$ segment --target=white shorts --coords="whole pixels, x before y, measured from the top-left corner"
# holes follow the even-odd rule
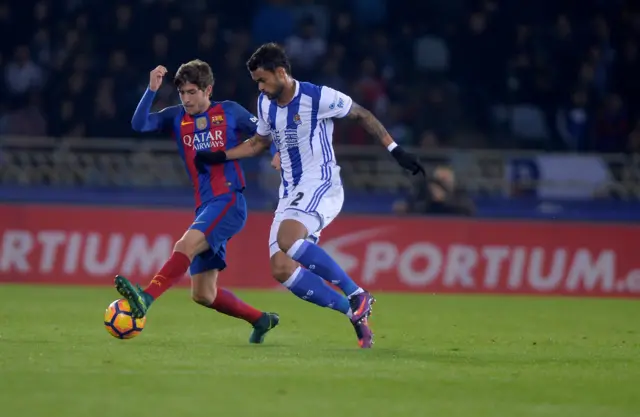
[[[328,226],[340,213],[344,200],[344,191],[342,185],[338,183],[331,183],[321,180],[315,180],[300,184],[290,191],[287,197],[281,198],[276,209],[269,236],[269,251],[271,257],[280,250],[277,243],[278,230],[282,221],[286,219],[292,219],[300,222],[307,228],[309,241],[316,243],[319,239],[321,230]]]

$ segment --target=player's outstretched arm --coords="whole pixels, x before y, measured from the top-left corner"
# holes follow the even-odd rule
[[[248,139],[241,144],[231,149],[226,151],[226,156],[227,160],[241,159],[253,157],[258,155],[270,147],[271,141],[270,136],[262,136],[256,133],[254,136]]]
[[[394,143],[393,139],[380,121],[367,109],[354,102],[346,117],[346,118],[357,121],[364,129],[379,140],[387,148]]]
[[[404,150],[395,142],[381,122],[368,110],[354,102],[345,118],[357,121],[361,126],[380,141],[388,150],[396,160],[400,166],[409,171],[414,175],[420,173],[425,174],[424,169],[416,156]]]
[[[195,157],[197,164],[213,165],[223,163],[229,160],[233,160],[249,158],[256,156],[269,147],[271,141],[269,137],[256,134],[254,136],[248,139],[236,147],[223,151],[213,151],[215,152],[201,151],[197,152]]]

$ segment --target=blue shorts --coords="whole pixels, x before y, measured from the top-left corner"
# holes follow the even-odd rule
[[[216,269],[221,270],[226,269],[226,245],[228,240],[243,229],[247,216],[247,210],[246,201],[242,193],[232,192],[217,197],[199,207],[196,211],[196,218],[189,228],[203,232],[210,247],[208,250],[196,256],[193,260],[190,267],[190,274],[193,275]]]

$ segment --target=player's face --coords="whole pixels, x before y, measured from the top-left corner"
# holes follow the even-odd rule
[[[208,86],[204,91],[199,89],[197,85],[190,83],[186,83],[179,87],[178,90],[182,104],[188,114],[193,114],[191,115],[202,113],[206,110],[210,103],[209,99],[212,90],[212,86]]]
[[[276,100],[281,95],[285,85],[285,80],[286,74],[283,68],[277,68],[275,72],[265,70],[261,68],[257,68],[256,71],[251,72],[252,79],[258,83],[258,89],[263,93],[271,100]]]

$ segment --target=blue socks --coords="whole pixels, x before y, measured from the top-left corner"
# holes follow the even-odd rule
[[[325,283],[323,279],[309,270],[298,267],[291,276],[283,285],[299,298],[317,305],[321,307],[326,307],[343,313],[349,315],[351,314],[350,304],[347,298],[338,293]]]
[[[346,273],[324,250],[318,246],[305,240],[301,239],[294,243],[287,253],[290,257],[298,262],[324,279],[339,287],[347,297],[363,292],[363,291]]]

